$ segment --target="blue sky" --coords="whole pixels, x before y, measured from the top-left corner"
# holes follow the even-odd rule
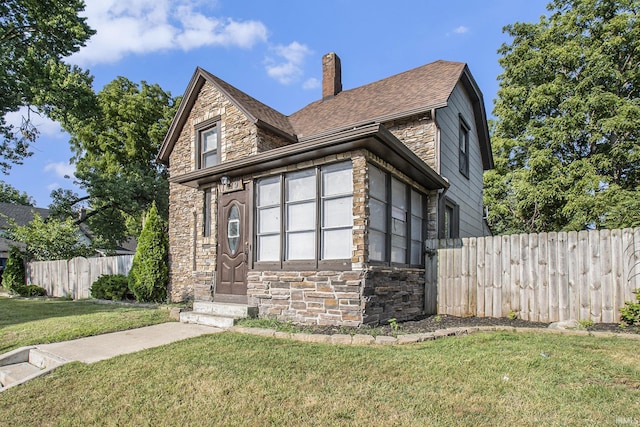
[[[200,66],[250,95],[285,114],[290,114],[321,97],[321,55],[334,51],[341,57],[343,89],[354,88],[439,59],[466,62],[483,92],[488,114],[492,111],[498,85],[496,78],[501,73],[496,50],[509,39],[502,31],[503,26],[516,22],[537,22],[546,11],[547,0],[450,0],[446,1],[424,0],[331,0],[311,1],[289,0],[86,0],[87,7],[84,14],[97,33],[82,50],[66,60],[92,71],[96,91],[120,75],[136,82],[156,83],[174,95],[182,95],[196,67]],[[69,138],[57,124],[43,118],[35,118],[40,125],[41,136],[33,146],[34,155],[0,178],[34,198],[38,207],[49,206],[51,190],[61,187],[83,193],[73,182],[74,166],[70,164]],[[6,118],[15,123],[21,116],[13,114]]]

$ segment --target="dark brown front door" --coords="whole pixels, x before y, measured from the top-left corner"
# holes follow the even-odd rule
[[[247,297],[247,286],[246,281],[248,250],[247,227],[247,192],[243,190],[221,195],[219,203],[218,220],[218,264],[217,268],[218,274],[214,300],[241,303],[246,303]]]

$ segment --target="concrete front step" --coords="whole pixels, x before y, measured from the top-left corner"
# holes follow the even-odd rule
[[[184,323],[192,323],[223,328],[227,328],[232,327],[237,319],[257,316],[257,307],[250,307],[245,304],[240,304],[202,301],[195,301],[193,305],[193,311],[183,312],[180,313],[180,321]]]
[[[209,326],[212,326],[220,328],[228,328],[233,326],[236,319],[232,317],[228,317],[215,315],[193,311],[188,312],[180,312],[180,321],[184,323],[192,323]]]
[[[196,312],[220,316],[236,318],[240,318],[253,317],[257,316],[257,307],[251,307],[244,304],[227,303],[203,301],[194,301],[193,306],[193,311]]]

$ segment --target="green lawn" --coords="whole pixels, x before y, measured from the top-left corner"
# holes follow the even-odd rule
[[[23,346],[61,341],[110,332],[128,329],[170,321],[168,309],[148,308],[110,304],[101,304],[90,301],[76,301],[49,299],[24,299],[0,297],[0,353],[4,353],[13,349]]]
[[[333,426],[512,425],[516,426],[559,425],[640,425],[640,362],[638,341],[619,339],[537,334],[485,333],[402,346],[379,347],[333,346],[228,333],[200,337],[88,365],[77,363],[65,365],[51,374],[0,394],[0,425],[121,426],[205,425],[244,426]]]

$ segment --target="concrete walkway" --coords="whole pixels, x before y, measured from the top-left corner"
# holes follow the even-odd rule
[[[206,334],[220,333],[224,330],[214,327],[176,322],[169,322],[151,326],[105,334],[68,341],[49,344],[36,345],[37,349],[47,352],[67,361],[78,361],[86,363],[91,363],[111,358],[123,354],[127,354]]]

